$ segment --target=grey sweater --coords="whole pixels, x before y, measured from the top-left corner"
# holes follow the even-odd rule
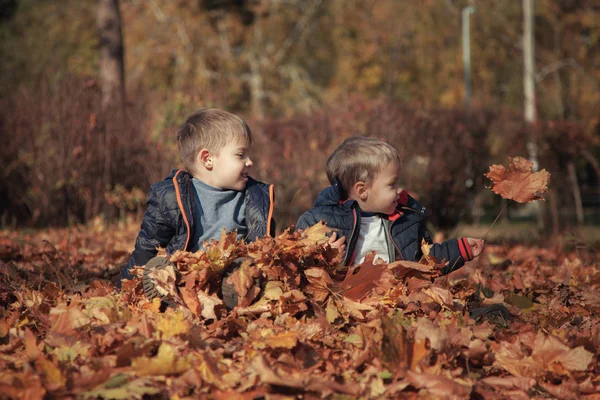
[[[203,242],[214,239],[218,240],[224,228],[227,232],[237,231],[238,240],[247,236],[247,228],[245,218],[245,195],[244,191],[239,191],[212,187],[193,177],[193,185],[196,192],[196,206],[194,210],[195,228],[191,240],[192,246],[191,251],[197,251],[203,248]]]

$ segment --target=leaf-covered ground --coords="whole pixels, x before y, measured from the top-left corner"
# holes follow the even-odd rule
[[[448,277],[437,277],[433,261],[381,265],[370,262],[349,271],[336,266],[336,251],[322,245],[324,229],[316,229],[304,235],[290,232],[246,246],[226,236],[205,253],[177,253],[173,259],[181,273],[165,270],[154,276],[172,306],[146,301],[139,280],[130,281],[119,294],[112,285],[119,265],[126,262],[137,226],[110,229],[100,224],[86,228],[54,230],[30,233],[5,231],[0,234],[0,397],[20,399],[57,398],[296,398],[520,398],[600,399],[600,269],[597,250],[561,254],[544,248],[488,246],[483,256]],[[221,270],[238,255],[253,258],[230,278],[242,300],[239,307],[228,312],[217,295]]]

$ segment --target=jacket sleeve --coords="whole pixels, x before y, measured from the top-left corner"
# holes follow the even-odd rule
[[[296,224],[296,228],[304,230],[305,229],[316,224],[318,222],[310,211],[307,211],[299,218]]]
[[[159,197],[152,187],[149,193],[146,211],[144,215],[140,231],[137,237],[134,250],[130,259],[126,266],[121,270],[121,279],[133,279],[130,270],[135,266],[143,266],[158,253],[157,246],[166,247],[175,234],[175,229],[173,225],[174,221],[169,221],[163,217],[161,210]]]
[[[442,269],[442,274],[446,275],[462,267],[466,261],[469,261],[473,259],[470,246],[466,240],[466,238],[462,238],[458,239],[450,239],[440,244],[433,244],[430,250],[430,254],[433,255],[440,263],[443,259],[449,264]],[[432,244],[431,236],[424,226],[424,223],[421,229],[422,237],[427,243]]]

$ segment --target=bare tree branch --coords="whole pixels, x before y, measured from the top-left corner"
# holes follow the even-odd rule
[[[297,23],[292,31],[288,37],[287,37],[282,46],[276,54],[273,61],[273,65],[278,65],[283,59],[293,44],[298,38],[302,32],[308,24],[311,18],[315,15],[323,0],[315,0],[308,10]]]

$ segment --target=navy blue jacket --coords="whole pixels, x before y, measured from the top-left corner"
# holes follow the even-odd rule
[[[131,258],[121,272],[121,279],[131,279],[130,269],[136,266],[143,266],[157,254],[157,246],[164,247],[169,255],[178,250],[188,250],[195,245],[189,242],[196,224],[193,214],[195,207],[196,197],[191,175],[187,172],[182,170],[173,170],[171,174],[164,180],[151,186],[147,203],[147,207]],[[252,241],[267,234],[273,236],[275,232],[275,223],[273,219],[274,197],[273,185],[266,185],[249,177],[245,190],[247,235],[245,240]]]
[[[300,229],[304,229],[322,221],[338,232],[338,237],[346,236],[346,250],[344,257],[344,264],[352,264],[354,260],[356,245],[359,236],[360,224],[360,210],[357,202],[353,200],[344,200],[341,196],[342,192],[337,179],[333,185],[322,190],[315,203],[314,208],[304,213],[299,219],[296,226]],[[425,225],[426,209],[406,193],[402,192],[398,201],[398,206],[395,213],[384,217],[390,260],[404,259],[410,261],[418,261],[422,256],[421,243],[423,239],[428,243],[433,243]],[[442,273],[447,274],[463,266],[466,261],[472,259],[471,249],[465,238],[448,240],[441,244],[434,244],[429,253],[439,261],[445,260],[449,262],[447,266],[443,268]]]

